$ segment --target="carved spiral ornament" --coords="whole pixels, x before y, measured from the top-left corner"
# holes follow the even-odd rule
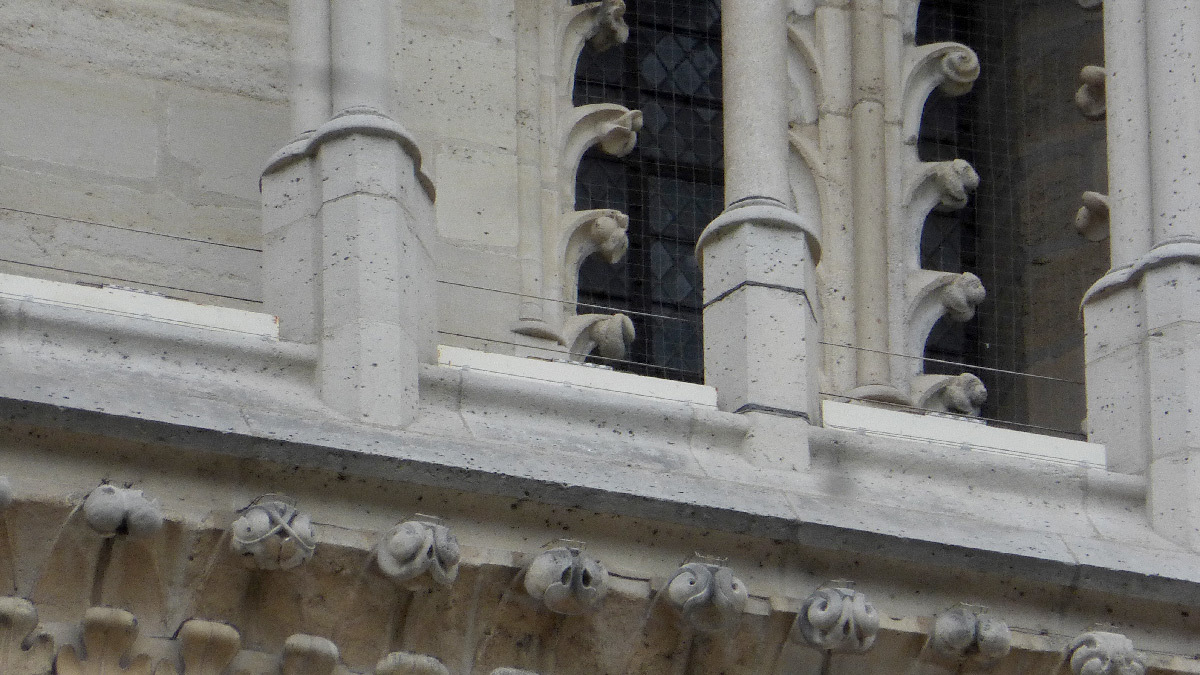
[[[703,633],[712,633],[735,628],[745,608],[748,597],[748,591],[745,585],[729,568],[701,563],[688,563],[681,566],[667,582],[665,593],[668,601],[692,628]]]
[[[944,78],[940,87],[945,94],[953,96],[963,95],[970,91],[980,72],[980,62],[974,51],[964,48],[948,52],[941,60],[941,70]]]
[[[880,618],[876,610],[863,594],[848,588],[826,587],[817,590],[805,600],[801,607],[795,623],[795,628],[808,644],[814,647],[834,652],[864,653],[874,644],[880,625]]]
[[[443,525],[419,521],[407,521],[397,525],[388,532],[377,547],[376,558],[380,569],[389,577],[398,582],[406,582],[428,572],[435,582],[441,585],[450,585],[458,575],[460,551],[457,539],[449,529]]]
[[[1004,622],[987,616],[978,614],[963,607],[959,607],[939,615],[935,622],[930,640],[931,647],[942,656],[957,660],[963,660],[973,657],[992,662],[1008,654],[1011,648],[1011,631]]]
[[[526,571],[524,585],[527,592],[553,612],[566,615],[576,615],[590,612],[598,608],[608,591],[608,572],[600,561],[573,547],[558,547],[546,551],[535,558]]]
[[[309,517],[299,512],[292,506],[282,501],[270,500],[253,504],[242,511],[242,515],[232,524],[231,549],[249,560],[260,569],[269,570],[294,568],[310,558],[315,550],[315,534]]]
[[[1069,661],[1073,675],[1143,675],[1146,671],[1145,666],[1134,649],[1132,641],[1124,635],[1107,632],[1088,632],[1075,639],[1068,648]]]

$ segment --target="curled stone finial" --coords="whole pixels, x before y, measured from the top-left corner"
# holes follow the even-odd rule
[[[643,113],[639,110],[630,110],[614,120],[604,123],[598,143],[599,147],[607,154],[618,157],[626,155],[633,150],[637,141],[637,133],[643,127]]]
[[[1074,640],[1067,649],[1072,675],[1144,675],[1145,667],[1129,639],[1121,634],[1097,631],[1085,633]]]
[[[627,233],[628,217],[624,214],[614,212],[610,215],[603,215],[590,222],[588,233],[588,237],[596,247],[597,251],[610,263],[616,263],[625,255],[629,244]]]
[[[576,615],[590,612],[598,608],[608,590],[608,572],[601,562],[576,548],[563,546],[547,550],[535,558],[526,571],[524,587],[531,596],[543,602],[547,608],[556,613],[568,615]]]
[[[938,398],[946,412],[958,413],[963,415],[978,416],[981,412],[982,405],[986,402],[988,393],[984,383],[976,376],[969,373],[963,373],[950,379],[942,390]]]
[[[748,593],[746,586],[729,568],[711,564],[693,562],[682,565],[666,583],[666,596],[669,603],[678,610],[686,622],[697,631],[704,633],[712,633],[735,628],[747,603]]]
[[[93,530],[105,537],[111,537],[121,534],[137,537],[150,535],[160,530],[163,521],[159,502],[146,497],[142,491],[105,484],[99,486],[90,493],[84,503],[83,508],[86,521]]]
[[[416,520],[399,523],[383,537],[376,550],[376,560],[382,572],[397,582],[407,582],[428,571],[431,577],[440,585],[450,585],[457,576],[460,558],[460,551],[457,539],[444,525]]]
[[[850,588],[840,587],[824,587],[818,589],[803,602],[795,622],[795,629],[810,646],[834,652],[865,652],[874,644],[880,625],[880,617],[865,595]]]
[[[988,662],[1000,659],[1011,650],[1011,633],[1007,625],[1003,622],[972,611],[965,607],[958,607],[937,616],[930,639],[930,645],[939,655],[952,660],[963,661],[971,658]]]
[[[974,82],[980,74],[980,62],[974,51],[967,48],[952,50],[941,59],[941,68],[944,78],[940,86],[943,93],[953,96],[963,95],[971,90]]]
[[[604,51],[616,45],[625,43],[629,36],[629,28],[624,19],[626,6],[623,0],[602,0],[595,9],[595,18],[594,31],[588,39],[589,44],[597,51]]]
[[[1075,216],[1075,228],[1083,236],[1090,241],[1101,241],[1107,238],[1110,232],[1110,204],[1107,195],[1087,190],[1081,197],[1082,205]]]
[[[954,321],[963,322],[970,320],[974,316],[976,308],[986,297],[986,291],[980,279],[972,273],[964,272],[943,287],[941,291],[941,300],[947,311],[947,316]]]
[[[619,313],[592,324],[589,330],[590,337],[597,343],[597,350],[601,356],[614,359],[620,359],[626,356],[627,346],[632,343],[635,335],[634,327],[630,318],[623,314]]]
[[[1106,70],[1102,67],[1093,65],[1083,66],[1079,74],[1080,87],[1076,92],[1074,98],[1076,105],[1084,116],[1088,119],[1095,120],[1103,119],[1106,114]]]
[[[980,182],[980,177],[970,163],[960,158],[946,162],[942,162],[935,168],[935,180],[939,190],[940,196],[938,207],[942,210],[950,211],[964,208],[969,200],[969,196],[978,186]]]
[[[233,524],[231,546],[234,551],[249,560],[260,569],[269,570],[294,568],[311,557],[315,549],[315,534],[309,517],[299,512],[291,505],[277,500],[260,500],[242,510],[241,515]]]

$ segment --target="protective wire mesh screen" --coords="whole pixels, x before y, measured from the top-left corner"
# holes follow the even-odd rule
[[[924,268],[978,274],[989,293],[972,321],[962,324],[944,320],[936,326],[926,345],[925,357],[996,369],[987,371],[926,360],[926,372],[953,374],[969,371],[982,378],[990,393],[982,415],[1078,437],[1084,412],[1082,377],[1082,332],[1077,306],[1088,285],[1105,272],[1106,249],[1079,238],[1070,225],[1082,191],[1104,189],[1104,126],[1085,121],[1072,104],[1080,67],[1103,61],[1099,14],[1057,0],[926,0],[920,5],[917,44],[954,40],[972,47],[980,58],[982,72],[971,93],[954,99],[935,93],[926,105],[918,148],[922,160],[937,161],[961,158],[971,162],[982,180],[966,209],[930,215],[923,233],[921,257]]]
[[[702,380],[701,276],[693,251],[699,233],[723,208],[723,168],[719,0],[627,0],[626,21],[630,27],[629,42],[601,53],[586,47],[579,61],[574,92],[575,105],[612,102],[643,111],[644,123],[635,149],[624,158],[614,158],[593,150],[583,158],[576,179],[576,209],[615,208],[629,215],[629,251],[615,266],[595,255],[583,263],[579,277],[579,313],[628,312],[637,334],[628,359],[636,364],[618,363],[613,367],[648,375],[698,382]]]

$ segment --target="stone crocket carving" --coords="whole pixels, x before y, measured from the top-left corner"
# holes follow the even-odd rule
[[[1086,633],[1076,638],[1069,646],[1067,652],[1072,675],[1145,675],[1145,666],[1136,652],[1131,641],[1126,636],[1115,633],[1098,631]]]
[[[748,592],[745,585],[729,568],[700,562],[683,564],[666,583],[665,593],[667,600],[691,627],[702,633],[713,633],[734,628],[740,619],[748,598]]]
[[[930,647],[940,656],[955,661],[964,661],[970,659],[986,662],[992,662],[1005,656],[1011,649],[1011,632],[1004,622],[975,612],[965,607],[958,607],[939,615],[936,619],[929,642]]]
[[[84,502],[83,509],[86,521],[93,530],[106,537],[112,537],[122,533],[133,537],[148,536],[158,531],[162,525],[162,515],[158,501],[147,498],[142,491],[105,484],[94,489]]]
[[[558,614],[573,615],[588,613],[598,608],[608,591],[608,572],[601,562],[577,548],[563,546],[548,550],[535,557],[525,572],[524,587],[531,596],[540,601],[550,610]]]
[[[284,570],[296,567],[311,557],[315,549],[315,534],[309,517],[299,512],[291,505],[277,500],[260,500],[245,508],[232,526],[231,548],[261,569],[267,570],[280,569]]]
[[[846,587],[824,587],[818,589],[803,602],[796,619],[794,628],[810,646],[833,652],[843,652],[860,653],[865,652],[874,644],[880,625],[880,617],[873,606],[862,593]]]
[[[403,583],[414,579],[426,572],[440,585],[448,585],[454,581],[458,574],[460,551],[457,539],[444,525],[416,520],[399,523],[383,537],[376,550],[376,560],[381,571],[393,580]]]
[[[1083,66],[1079,74],[1081,85],[1075,94],[1074,99],[1077,107],[1087,119],[1096,120],[1103,119],[1106,115],[1106,70],[1102,67],[1093,65]]]

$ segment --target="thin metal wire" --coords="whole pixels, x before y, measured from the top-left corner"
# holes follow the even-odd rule
[[[867,348],[850,344],[826,342],[822,341],[818,344],[830,346],[841,347],[863,351],[943,364],[959,366],[966,368],[982,370],[990,372],[1009,374],[1038,379],[1067,383],[1083,386],[1085,382],[1064,379],[1024,372],[977,365],[928,357],[909,355],[886,351]]]
[[[133,280],[51,266],[7,259],[0,259],[0,263],[7,263],[72,274],[78,274],[96,278],[117,281],[138,286],[147,286],[203,295],[241,301],[261,305],[263,301],[185,288],[170,286],[137,280]]]
[[[1076,437],[1083,437],[1082,433],[1038,425],[1016,422],[994,418],[978,416],[956,415],[952,413],[944,413],[966,420],[980,420],[988,422],[995,422],[1000,425],[1020,427],[1064,434]],[[899,409],[924,414],[932,412],[926,409],[904,404],[852,396],[824,391],[819,391],[820,395],[830,397],[869,403],[873,405]]]
[[[184,241],[204,244],[261,253],[261,249],[181,236],[103,223],[70,217],[36,212],[8,207],[0,207],[0,211],[6,211],[92,225],[96,226],[148,235],[163,237]]]
[[[515,342],[494,339],[446,331],[438,330],[439,334],[482,341],[483,342],[515,346],[542,351],[565,356],[567,352],[553,348],[532,346]],[[592,354],[590,358],[607,362],[627,364],[651,368],[657,370],[668,370],[691,375],[696,374],[692,371],[644,363],[630,360],[599,356]]]
[[[572,302],[564,300],[531,295],[519,292],[496,289],[439,279],[437,283],[515,296],[535,300],[540,300],[562,304],[592,308],[610,310],[628,315],[634,315],[692,323],[699,323],[694,320],[684,318],[638,311],[582,302]]]

